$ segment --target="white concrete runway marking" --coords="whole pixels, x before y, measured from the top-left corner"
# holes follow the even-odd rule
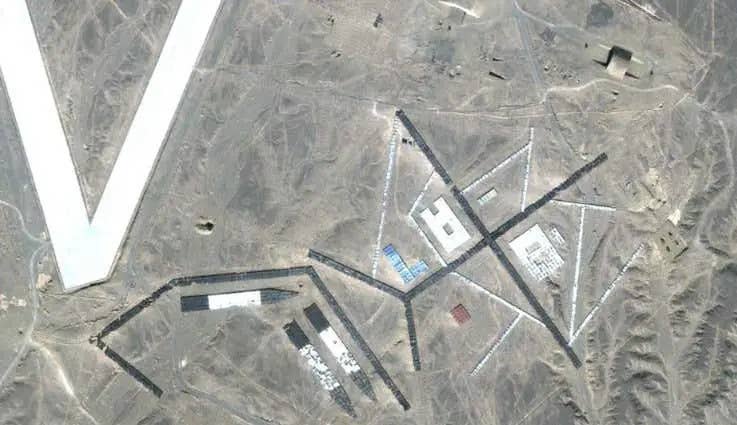
[[[484,182],[500,169],[504,167],[509,164],[520,156],[524,153],[528,153],[532,146],[531,143],[527,143],[527,144],[506,158],[490,170],[464,188],[460,191],[464,194],[476,188],[476,187]],[[526,163],[526,170],[529,170],[529,167]],[[529,160],[529,153],[528,155],[528,162]]]
[[[529,132],[529,137],[528,142],[526,163],[525,170],[525,175],[523,185],[523,189],[521,203],[521,207],[520,211],[524,211],[526,206],[529,181],[531,165],[531,158],[534,139],[534,127],[530,127]]]
[[[461,6],[453,2],[449,1],[439,1],[440,4],[453,8],[457,9],[465,13],[466,14],[475,18],[479,18],[478,14],[472,10]]]
[[[412,215],[409,215],[408,217],[410,224],[410,226],[414,228],[418,233],[425,243],[433,252],[436,258],[442,267],[446,267],[447,263],[443,257],[432,243],[428,237],[420,227]]]
[[[470,375],[475,376],[479,371],[487,362],[519,322],[522,317],[522,314],[518,314],[503,332],[499,338],[492,346],[487,352],[484,356],[477,364],[471,372]]]
[[[501,303],[505,306],[509,308],[519,314],[525,317],[540,326],[545,326],[538,318],[533,316],[528,313],[504,298],[495,294],[488,289],[476,282],[470,279],[466,276],[458,272],[451,272],[462,281],[483,292],[488,295],[492,299]]]
[[[612,282],[608,286],[603,294],[588,314],[587,314],[582,322],[576,330],[569,342],[569,346],[574,344],[575,341],[589,322],[596,314],[600,308],[615,289],[617,284],[627,272],[636,258],[639,256],[645,245],[641,244],[638,247],[630,257]]]
[[[67,292],[109,278],[158,156],[185,89],[220,5],[220,0],[183,0],[180,7],[103,193],[95,215],[90,222],[41,52],[25,0],[2,0],[0,4],[0,67],[52,243],[61,280]]]
[[[568,201],[557,199],[552,199],[551,202],[561,205],[567,206],[580,207],[584,207],[589,209],[610,212],[617,212],[616,208],[604,205],[594,204],[582,202],[572,201]]]
[[[422,199],[427,191],[432,180],[435,174],[435,171],[432,171],[429,176],[420,193],[415,200],[412,205],[408,213],[409,216],[413,216],[412,215],[416,209],[419,203]]]
[[[578,234],[576,256],[574,278],[571,299],[571,309],[569,329],[569,340],[573,339],[575,328],[575,321],[577,305],[578,289],[580,274],[581,255],[582,249],[584,224],[586,207],[581,207],[580,212],[579,229]]]
[[[398,119],[395,118],[392,123],[393,127],[389,142],[388,163],[384,183],[382,198],[380,218],[372,264],[372,277],[375,278],[377,273],[382,241],[387,208],[389,200],[392,178],[395,167],[396,153],[397,149],[398,127]]]
[[[574,279],[572,288],[571,303],[571,309],[569,327],[569,341],[573,341],[580,330],[576,330],[575,324],[577,309],[578,293],[578,289],[580,278],[580,267],[582,248],[584,220],[585,220],[585,211],[588,209],[609,212],[617,212],[616,208],[610,206],[574,201],[566,201],[552,198],[551,202],[564,206],[574,207],[580,209],[580,216],[577,245],[575,269]],[[591,317],[588,315],[587,320]]]

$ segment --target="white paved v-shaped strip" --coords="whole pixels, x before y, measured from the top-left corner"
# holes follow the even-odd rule
[[[25,0],[0,0],[0,67],[50,236],[64,290],[70,291],[108,278],[117,259],[118,253],[135,213],[191,74],[220,5],[220,0],[182,0],[176,17],[99,203],[95,216],[89,221],[75,169],[67,143],[28,8]]]

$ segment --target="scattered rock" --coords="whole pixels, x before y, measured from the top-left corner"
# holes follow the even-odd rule
[[[38,278],[37,276],[36,288],[41,292],[45,292],[49,289],[50,285],[53,280],[51,276],[45,273],[39,273]]]
[[[489,76],[502,80],[506,80],[506,78],[500,74],[497,73],[493,71],[489,71],[488,74]]]
[[[540,36],[545,43],[549,45],[550,44],[555,40],[556,34],[554,31],[549,28],[546,28],[540,35]]]
[[[195,229],[199,234],[204,235],[209,235],[213,232],[215,225],[214,221],[211,219],[203,217],[200,217],[195,224]]]
[[[0,312],[5,312],[11,307],[23,307],[27,306],[27,301],[21,298],[17,298],[13,295],[9,300],[4,294],[0,294]]]
[[[459,65],[458,65],[454,67],[450,69],[449,68],[448,75],[452,78],[462,75],[461,74],[461,68],[463,68]]]
[[[383,18],[380,12],[376,17],[373,23],[373,27],[377,29],[379,25],[383,23]]]

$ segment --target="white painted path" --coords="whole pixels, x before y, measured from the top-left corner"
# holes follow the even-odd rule
[[[71,291],[109,278],[158,156],[183,94],[220,5],[220,0],[183,0],[122,147],[101,198],[96,213],[90,222],[81,190],[29,12],[25,0],[1,0],[0,5],[0,69],[5,84],[52,243],[61,280],[66,291]]]
[[[522,317],[522,314],[518,314],[513,320],[503,331],[500,337],[495,341],[491,347],[470,373],[471,376],[477,375],[479,371],[487,362],[504,341],[511,332],[517,325]]]

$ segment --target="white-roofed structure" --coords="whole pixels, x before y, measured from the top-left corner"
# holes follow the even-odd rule
[[[516,238],[510,243],[510,247],[527,271],[538,281],[546,278],[552,275],[562,266],[564,262],[551,243],[539,225],[536,224]]]
[[[448,205],[444,198],[440,196],[433,204],[437,211],[434,215],[429,208],[423,210],[420,215],[427,225],[435,237],[440,243],[444,250],[449,253],[456,249],[471,238],[469,234],[463,226],[458,218]]]

